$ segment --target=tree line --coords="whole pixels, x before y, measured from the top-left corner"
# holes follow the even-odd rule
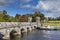
[[[60,16],[55,18],[48,17],[48,20],[51,21],[60,21]]]
[[[27,22],[28,21],[28,17],[32,17],[32,22],[35,22],[36,20],[37,15],[39,17],[40,17],[41,20],[44,20],[45,16],[40,12],[35,12],[32,14],[26,14],[22,15],[17,13],[15,16],[15,17],[9,15],[6,10],[2,10],[4,11],[0,11],[0,22]]]
[[[15,17],[9,15],[6,10],[2,10],[4,11],[0,11],[0,22],[27,22],[28,21],[28,17],[32,17],[32,22],[35,22],[36,21],[36,17],[40,17],[40,21],[44,20],[45,19],[47,18],[43,15],[45,14],[40,13],[42,12],[37,11],[31,14],[26,14],[22,15],[17,13],[15,16]],[[48,16],[48,21],[60,21],[60,17],[53,18],[49,17]]]

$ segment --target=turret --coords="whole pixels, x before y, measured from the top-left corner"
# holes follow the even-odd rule
[[[32,22],[32,17],[28,17],[28,22]]]
[[[40,27],[40,17],[36,17],[37,27]]]

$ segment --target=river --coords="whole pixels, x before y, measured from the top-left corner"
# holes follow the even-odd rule
[[[34,30],[32,31],[27,33],[23,33],[25,34],[19,36],[13,37],[14,38],[10,40],[60,40],[60,31],[53,31],[41,30]]]

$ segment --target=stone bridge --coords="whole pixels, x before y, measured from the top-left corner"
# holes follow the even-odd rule
[[[21,30],[24,29],[23,33],[24,32],[27,32],[29,29],[30,31],[36,27],[39,27],[40,25],[40,17],[36,17],[36,22],[32,22],[32,17],[28,17],[28,22],[0,22],[0,33],[4,35],[3,39],[4,38],[5,39],[10,38],[10,33],[13,29],[14,30],[19,34],[21,35]],[[28,30],[27,31],[27,29],[28,29]]]

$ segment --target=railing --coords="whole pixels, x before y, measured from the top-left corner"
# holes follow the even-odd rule
[[[37,22],[0,22],[0,29],[6,28],[17,27],[28,26],[28,27],[31,26],[37,25]]]

